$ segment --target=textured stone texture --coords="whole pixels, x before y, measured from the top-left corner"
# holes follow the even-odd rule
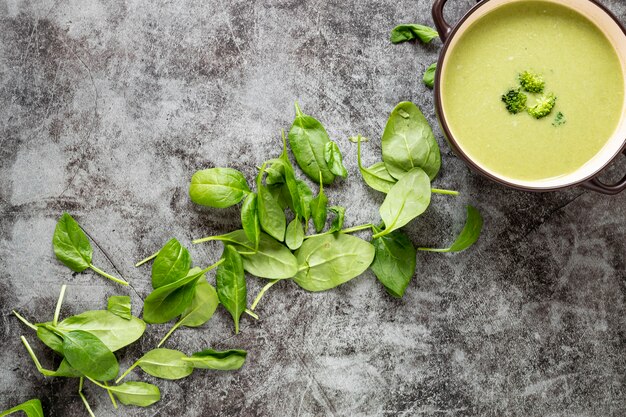
[[[397,23],[417,21],[431,24],[430,1],[171,1],[37,1],[5,0],[0,3],[0,341],[0,410],[35,396],[41,398],[48,416],[86,415],[72,379],[46,379],[38,374],[18,339],[25,333],[47,367],[54,359],[9,312],[15,308],[34,321],[50,320],[61,283],[70,284],[62,316],[105,307],[107,295],[130,293],[136,314],[140,314],[140,299],[150,292],[149,268],[134,269],[133,262],[158,249],[172,235],[188,245],[193,237],[228,232],[238,225],[238,209],[204,209],[190,203],[185,190],[194,170],[213,166],[235,166],[252,179],[257,165],[280,152],[279,130],[290,126],[296,99],[306,113],[319,117],[343,150],[351,178],[326,190],[332,202],[347,206],[347,225],[376,221],[381,195],[365,187],[356,168],[356,146],[345,139],[356,132],[378,139],[389,112],[399,100],[416,101],[435,127],[432,93],[420,84],[421,72],[435,60],[441,43],[390,45],[387,32]],[[483,237],[472,250],[454,255],[418,253],[418,272],[402,301],[390,298],[370,273],[328,293],[310,294],[285,281],[273,287],[259,307],[260,321],[243,318],[241,335],[233,336],[231,319],[223,309],[203,328],[178,330],[167,345],[191,352],[207,347],[248,349],[249,361],[239,373],[199,372],[180,382],[157,381],[139,371],[130,378],[156,382],[162,389],[162,402],[148,409],[124,408],[114,412],[105,393],[88,383],[86,394],[98,416],[413,416],[622,416],[626,414],[626,313],[625,308],[626,194],[611,198],[578,189],[541,195],[510,191],[472,174],[450,151],[437,128],[444,164],[436,186],[461,190],[461,198],[436,196],[428,213],[407,228],[416,244],[446,244],[463,223],[466,202],[478,206],[486,219]],[[56,219],[64,209],[74,214],[95,243],[94,263],[131,281],[133,289],[122,288],[91,273],[74,274],[54,259],[50,242]],[[155,345],[169,326],[151,326],[141,342],[119,354],[123,368]],[[197,265],[218,260],[220,243],[190,247]],[[369,164],[379,158],[379,139],[364,144],[364,160]],[[451,0],[448,13],[452,21],[471,5],[469,1]],[[626,7],[622,0],[602,0],[625,23]],[[249,294],[254,295],[263,283],[251,277]]]

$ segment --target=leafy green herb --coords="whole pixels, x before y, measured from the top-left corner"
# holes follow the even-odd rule
[[[419,250],[435,252],[457,252],[465,250],[474,244],[479,239],[483,224],[483,219],[478,210],[471,206],[467,206],[467,217],[466,222],[461,232],[451,246],[443,249],[419,248]]]
[[[328,231],[329,233],[333,233],[341,231],[344,222],[345,214],[345,208],[340,206],[332,206],[327,209],[335,214],[333,221],[329,230]]]
[[[382,138],[382,158],[390,175],[397,179],[402,178],[406,173],[414,168],[422,168],[428,175],[431,180],[435,178],[440,168],[441,160],[439,148],[432,131],[427,121],[417,106],[410,102],[402,102],[395,107],[388,120]]]
[[[184,353],[177,350],[158,348],[148,352],[138,360],[121,375],[116,382],[117,384],[121,380],[136,367],[138,366],[145,372],[157,378],[173,380],[180,379],[188,376],[192,373],[194,368],[192,364],[182,359],[187,357]]]
[[[323,183],[320,177],[320,187],[318,195],[312,200],[310,204],[312,217],[316,232],[319,233],[324,228],[327,218],[327,206],[328,200],[324,192],[323,187]]]
[[[116,377],[119,370],[119,366],[116,357],[106,345],[97,337],[91,333],[80,330],[75,330],[68,332],[59,332],[50,325],[49,330],[57,332],[63,339],[62,351],[69,365],[83,374],[91,378],[102,381],[112,380]]]
[[[225,245],[223,256],[224,262],[218,268],[216,276],[217,292],[220,302],[233,317],[235,328],[235,333],[239,333],[239,320],[247,305],[247,292],[242,257],[232,245]]]
[[[180,244],[177,239],[173,238],[165,244],[163,248],[158,253],[152,267],[152,285],[154,289],[173,283],[185,277],[191,268],[192,259],[187,249]]]
[[[330,234],[307,239],[295,253],[299,266],[298,274],[294,277],[294,281],[305,290],[312,291],[323,291],[333,288],[362,274],[369,266],[374,258],[375,252],[374,247],[369,243],[359,238],[345,234]]]
[[[392,187],[379,209],[380,215],[385,225],[385,230],[375,234],[374,238],[386,235],[392,231],[400,228],[423,213],[430,204],[431,193],[430,182],[427,174],[421,168],[414,168],[403,177]]]
[[[378,279],[392,296],[401,298],[415,272],[416,266],[416,250],[407,235],[401,231],[397,230],[386,235],[372,240],[372,243],[375,249],[375,257],[370,267]],[[380,229],[374,228],[375,233],[379,233]]]
[[[257,207],[257,193],[250,193],[243,202],[241,212],[241,219],[242,227],[247,237],[253,244],[255,248],[258,248],[260,237],[260,233],[261,233]]]
[[[261,228],[271,236],[279,241],[283,241],[284,239],[286,227],[286,220],[284,212],[274,197],[262,183],[262,179],[264,168],[262,168],[257,177],[257,191],[258,195],[257,202],[257,208],[258,216]]]
[[[126,320],[131,320],[132,316],[131,311],[131,301],[129,296],[112,296],[108,298],[107,310],[117,316],[122,318]]]
[[[302,245],[304,237],[304,229],[300,220],[297,215],[289,224],[287,227],[286,234],[285,242],[289,249],[294,250],[298,249]]]
[[[430,27],[418,24],[403,24],[395,27],[391,32],[390,41],[395,44],[415,39],[419,39],[422,43],[430,43],[431,41],[439,36],[437,31]]]
[[[89,379],[95,384],[113,394],[117,397],[122,404],[127,405],[132,405],[146,407],[160,401],[160,391],[158,387],[148,383],[131,381],[115,386],[108,386],[100,384],[96,381]]]
[[[357,155],[358,164],[360,172],[364,180],[371,188],[384,193],[388,193],[391,188],[396,182],[397,180],[390,175],[384,163],[385,162],[378,162],[368,168],[363,168],[361,160],[361,140],[358,140]],[[358,139],[360,139],[361,135],[358,135]]]
[[[423,78],[424,85],[432,89],[434,87],[436,71],[437,67],[437,63],[434,63],[429,66],[425,72]]]
[[[192,201],[200,205],[218,208],[224,208],[232,206],[240,202],[250,190],[242,173],[232,168],[211,168],[198,171],[192,176],[189,192]]]
[[[326,143],[330,141],[328,134],[320,122],[313,117],[303,114],[296,102],[295,106],[296,112],[296,116],[288,135],[291,148],[295,158],[298,164],[305,174],[317,182],[321,174],[323,184],[331,184],[334,180],[335,176],[328,167],[325,157],[325,149]]]
[[[330,141],[325,144],[324,153],[325,160],[330,170],[334,175],[346,178],[348,174],[347,170],[343,164],[343,160],[342,155],[338,146],[334,141]]]
[[[44,415],[41,403],[39,399],[32,399],[19,405],[7,410],[0,413],[0,417],[3,417],[15,413],[19,411],[23,411],[27,417],[44,417]]]
[[[66,212],[60,218],[57,223],[53,237],[53,247],[55,255],[62,263],[75,272],[81,272],[88,268],[92,269],[99,274],[120,284],[125,285],[129,284],[125,281],[112,276],[96,267],[91,263],[93,251],[92,247],[86,234],[71,215]]]
[[[305,181],[297,179],[296,181],[302,209],[302,213],[299,213],[304,220],[305,226],[305,232],[308,227],[308,223],[311,213],[310,205],[314,197],[311,189]]]
[[[241,350],[233,349],[225,351],[216,351],[211,349],[208,349],[195,353],[190,357],[182,359],[193,364],[194,368],[201,369],[226,370],[236,370],[241,368],[245,362],[247,354],[246,350]]]

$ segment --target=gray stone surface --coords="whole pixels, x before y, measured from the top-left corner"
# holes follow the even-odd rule
[[[54,359],[9,312],[15,308],[34,321],[50,320],[61,283],[69,285],[62,316],[104,307],[109,294],[131,294],[136,315],[140,313],[140,299],[150,292],[149,268],[134,269],[133,262],[158,249],[171,235],[190,245],[191,238],[230,231],[238,225],[238,209],[203,209],[189,202],[186,186],[194,170],[214,166],[235,166],[252,179],[257,165],[280,152],[279,130],[290,126],[295,99],[307,113],[318,116],[343,149],[351,179],[327,189],[331,202],[347,206],[347,225],[376,221],[381,195],[368,189],[358,176],[354,146],[345,138],[357,132],[378,139],[390,110],[402,99],[416,102],[435,126],[432,93],[420,84],[421,72],[436,59],[439,45],[389,44],[388,32],[396,23],[417,21],[431,24],[430,1],[191,1],[5,0],[0,3],[0,346],[0,409],[39,396],[49,417],[86,415],[72,379],[46,379],[38,374],[18,339],[26,334],[45,365],[52,366]],[[327,293],[311,294],[286,281],[274,287],[259,307],[260,321],[243,318],[241,334],[232,336],[232,321],[223,309],[203,328],[178,330],[167,345],[189,353],[206,347],[248,349],[249,361],[239,373],[200,372],[177,382],[160,381],[136,371],[131,378],[155,382],[162,388],[162,401],[149,409],[123,408],[114,412],[103,391],[89,384],[85,390],[97,416],[551,416],[622,416],[626,414],[626,316],[625,312],[626,194],[611,198],[578,189],[541,195],[510,191],[472,174],[450,151],[435,128],[443,153],[443,169],[436,185],[461,190],[461,198],[437,197],[426,215],[407,228],[416,244],[446,244],[463,223],[465,203],[477,205],[486,218],[483,237],[472,250],[456,255],[418,254],[418,272],[402,301],[390,298],[370,273]],[[133,288],[128,290],[89,273],[74,274],[54,259],[50,241],[57,217],[66,209],[74,215],[93,239],[95,263],[130,280]],[[141,342],[119,354],[123,368],[155,345],[169,326],[151,326]],[[222,247],[214,243],[190,247],[197,265],[217,261]],[[364,146],[364,161],[375,162],[381,149],[377,139]],[[622,0],[602,0],[625,23],[626,7]],[[450,0],[449,15],[453,21],[472,3]],[[250,277],[250,294],[255,294],[263,283]]]

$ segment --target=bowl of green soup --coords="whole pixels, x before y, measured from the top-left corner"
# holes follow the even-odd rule
[[[447,0],[434,0],[433,17],[444,46],[438,62],[435,86],[435,99],[438,118],[450,146],[472,168],[488,178],[510,187],[530,191],[552,191],[579,185],[607,194],[616,194],[626,189],[626,177],[614,184],[607,184],[597,179],[602,170],[626,151],[626,103],[625,84],[626,62],[626,31],[619,21],[604,7],[593,0],[484,0],[474,6],[453,28],[443,19],[443,7]]]

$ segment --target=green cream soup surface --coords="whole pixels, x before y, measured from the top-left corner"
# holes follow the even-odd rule
[[[501,6],[476,21],[461,36],[457,44],[448,54],[442,81],[442,100],[446,120],[453,135],[463,151],[485,168],[507,178],[528,181],[535,181],[559,177],[576,171],[598,153],[615,131],[621,117],[624,100],[624,84],[621,66],[615,51],[603,33],[585,17],[566,7],[542,1],[525,0]],[[500,97],[512,88],[519,86],[517,75],[527,69],[542,75],[545,81],[545,92],[553,92],[557,97],[556,105],[552,113],[543,119],[535,119],[525,112],[513,116],[506,109]],[[559,126],[552,125],[558,112],[564,113],[566,123]],[[537,95],[528,94],[528,106],[534,105]]]

